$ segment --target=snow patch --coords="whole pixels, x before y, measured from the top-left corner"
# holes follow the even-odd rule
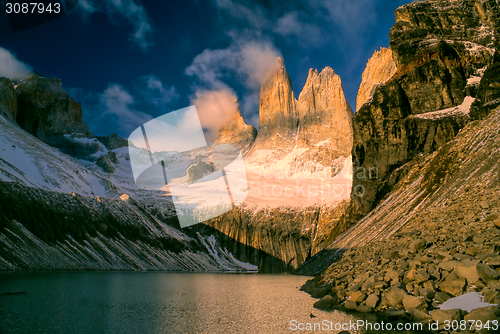
[[[469,115],[471,105],[476,99],[470,96],[466,96],[462,104],[458,106],[453,107],[426,113],[414,115],[409,116],[413,118],[424,119],[437,119],[445,117],[455,116],[462,115]]]
[[[482,295],[477,292],[470,292],[463,295],[456,297],[450,299],[443,303],[440,308],[441,310],[460,309],[470,312],[475,309],[482,308],[490,306],[495,306],[498,304],[491,304],[483,302]]]

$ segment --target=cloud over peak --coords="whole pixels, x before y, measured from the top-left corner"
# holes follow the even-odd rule
[[[27,78],[33,74],[32,68],[28,65],[17,59],[15,55],[7,49],[0,47],[0,77],[6,77],[12,80],[17,81]]]

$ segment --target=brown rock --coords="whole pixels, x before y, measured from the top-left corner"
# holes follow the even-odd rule
[[[499,272],[492,269],[489,265],[480,263],[476,265],[476,267],[478,275],[485,284],[489,281],[498,279],[500,277],[500,273]]]
[[[473,310],[467,315],[464,318],[465,321],[481,321],[484,325],[487,321],[491,321],[500,319],[500,311],[498,307],[499,306],[490,306],[488,307],[475,309]]]
[[[327,295],[322,298],[319,301],[315,302],[313,306],[318,309],[325,310],[331,310],[338,302],[338,300],[330,295]]]
[[[366,299],[366,295],[364,294],[360,291],[353,291],[355,292],[351,292],[349,296],[349,300],[353,301],[357,303],[361,303],[362,302]]]
[[[379,298],[376,294],[372,294],[368,296],[365,303],[366,305],[374,309],[376,308],[379,302]]]
[[[406,293],[405,291],[401,289],[396,287],[392,287],[388,293],[387,292],[386,298],[388,305],[393,306],[391,307],[396,307],[402,304],[404,297],[408,295]]]
[[[444,281],[439,284],[439,287],[441,291],[449,294],[453,296],[456,296],[461,295],[466,285],[466,280],[463,278],[459,278],[454,271],[453,273],[449,274]]]
[[[455,321],[460,321],[462,318],[462,311],[458,309],[448,310],[441,310],[437,309],[439,310],[434,310],[432,313],[432,320],[439,323],[439,330],[443,329],[445,325],[445,321],[451,322],[457,320]]]
[[[413,296],[407,295],[403,298],[403,305],[405,309],[405,310],[409,311],[411,309],[418,309],[423,306],[426,305],[424,300],[421,298]]]
[[[478,281],[479,280],[479,276],[475,265],[467,267],[462,265],[458,265],[460,266],[455,267],[455,272],[458,277],[464,278],[466,279],[468,284],[472,284]]]

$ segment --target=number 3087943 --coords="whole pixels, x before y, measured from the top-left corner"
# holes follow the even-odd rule
[[[9,14],[13,13],[18,14],[22,13],[25,14],[32,13],[30,14],[37,13],[41,14],[46,13],[53,13],[57,14],[61,12],[61,4],[56,2],[57,3],[51,3],[47,4],[41,3],[6,3],[5,5],[6,9],[6,13]]]

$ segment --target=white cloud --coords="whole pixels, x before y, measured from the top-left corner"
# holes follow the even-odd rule
[[[234,93],[226,89],[221,90],[207,91],[198,90],[191,101],[196,107],[202,127],[208,131],[205,134],[207,143],[210,145],[214,142],[220,127],[230,121],[238,111],[237,99]]]
[[[275,25],[273,31],[285,37],[296,37],[299,43],[304,46],[316,46],[320,44],[324,39],[324,35],[321,30],[317,25],[311,23],[303,22],[300,18],[298,12],[294,11],[287,13],[277,20]]]
[[[146,51],[153,45],[152,38],[153,27],[152,26],[151,21],[144,6],[134,0],[106,0],[102,1],[92,0],[80,0],[79,6],[77,7],[84,16],[97,12],[105,13],[114,24],[121,24],[124,22],[133,26],[134,27],[134,31],[131,36],[141,49]]]
[[[103,107],[104,116],[109,115],[115,116],[117,123],[126,131],[130,131],[152,119],[152,116],[140,111],[133,109],[132,106],[135,102],[133,97],[121,85],[113,84],[108,86],[108,87],[100,97],[100,101]]]
[[[257,111],[253,107],[258,106],[260,87],[262,82],[265,78],[266,73],[275,65],[276,58],[282,55],[269,40],[246,40],[234,35],[233,42],[228,48],[215,50],[207,49],[195,57],[191,65],[185,69],[185,73],[196,78],[200,84],[195,88],[202,91],[211,90],[221,91],[220,90],[232,91],[223,80],[233,77],[238,79],[243,84],[247,91],[242,100],[242,113],[249,116]]]
[[[176,100],[179,96],[178,92],[174,86],[168,87],[170,88],[165,88],[162,82],[155,76],[155,75],[151,74],[142,78],[146,85],[146,89],[143,93],[147,99],[147,101],[157,106],[166,105]]]
[[[26,78],[30,76],[33,72],[30,66],[17,59],[17,57],[8,50],[0,47],[0,77],[6,77],[12,80],[18,81]]]
[[[236,4],[230,0],[216,0],[216,6],[220,9],[224,10],[234,18],[241,20],[245,20],[253,27],[258,30],[263,30],[261,29],[267,28],[272,25],[272,21],[267,18],[262,9],[262,8],[256,5],[253,9],[240,4]]]

